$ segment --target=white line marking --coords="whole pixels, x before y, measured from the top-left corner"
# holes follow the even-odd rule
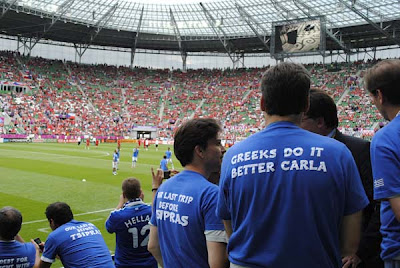
[[[77,214],[73,215],[75,216],[79,216],[92,214],[99,213],[103,212],[110,211],[114,210],[114,208],[109,208],[111,209],[105,209],[96,211],[88,212]],[[48,221],[47,219],[43,219],[41,220],[37,220],[25,222],[22,223],[23,225],[28,224],[36,223],[40,222],[44,222]]]

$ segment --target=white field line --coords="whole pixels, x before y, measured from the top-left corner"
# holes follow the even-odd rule
[[[88,212],[77,214],[73,215],[76,216],[80,216],[92,214],[104,212],[111,211],[115,209],[113,208],[109,208],[111,209],[106,209],[94,211]],[[41,219],[43,220],[37,220],[25,222],[22,223],[23,225],[35,223],[42,222],[46,222],[49,220],[45,219]]]
[[[28,151],[28,153],[34,154],[38,154],[52,156],[52,158],[62,159],[63,158],[83,158],[88,159],[93,158],[104,157],[108,157],[110,154],[106,152],[96,152],[96,154],[100,153],[100,155],[95,155],[90,157],[86,156],[82,156],[66,155],[59,154],[53,153],[38,152],[32,151]],[[15,152],[15,150],[6,149],[2,149],[0,150]],[[15,158],[22,159],[27,157],[12,157]]]

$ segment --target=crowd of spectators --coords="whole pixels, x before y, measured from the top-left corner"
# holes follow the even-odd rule
[[[2,83],[20,82],[28,86],[28,91],[21,93],[0,92],[0,109],[10,117],[10,123],[6,128],[7,133],[82,135],[87,134],[102,136],[128,136],[134,126],[157,126],[160,138],[171,138],[174,129],[192,117],[211,117],[221,119],[224,129],[224,137],[229,140],[241,139],[262,128],[263,121],[258,102],[259,96],[260,77],[268,67],[230,70],[212,69],[189,70],[185,72],[178,70],[156,70],[144,68],[131,68],[102,65],[83,65],[35,57],[28,58],[4,50],[0,55],[0,75]],[[321,88],[329,93],[338,105],[340,123],[338,127],[346,132],[352,132],[360,136],[369,136],[373,134],[372,129],[383,119],[370,104],[370,100],[362,85],[363,70],[371,66],[372,61],[365,63],[361,61],[350,64],[338,64],[332,65],[312,64],[306,66],[312,76],[313,87]]]

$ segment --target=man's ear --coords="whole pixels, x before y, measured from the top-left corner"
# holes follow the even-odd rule
[[[204,152],[203,148],[200,147],[202,146],[196,145],[194,149],[194,154],[198,156],[199,158],[203,158]]]
[[[382,104],[380,105],[384,104],[385,100],[384,96],[383,95],[381,90],[379,89],[377,89],[376,97],[379,102],[379,104]]]
[[[267,112],[266,111],[266,109],[264,100],[264,96],[262,94],[260,101],[260,105],[261,111]]]
[[[319,129],[321,129],[321,128],[325,127],[325,122],[323,117],[319,117],[313,120],[317,121],[316,122]]]

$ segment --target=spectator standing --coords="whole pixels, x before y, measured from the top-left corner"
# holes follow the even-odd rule
[[[382,250],[381,256],[385,264],[385,268],[395,268],[400,267],[400,179],[400,94],[399,86],[400,84],[400,60],[386,60],[378,63],[370,69],[368,71],[365,77],[366,87],[375,105],[383,117],[391,122],[376,133],[371,142],[371,159],[374,184],[374,198],[381,201],[381,231],[383,238],[381,246]]]
[[[162,267],[185,268],[189,267],[220,268],[228,266],[226,255],[226,236],[222,222],[215,215],[218,187],[207,180],[211,172],[217,172],[220,168],[222,155],[224,150],[220,143],[219,135],[222,129],[214,119],[194,119],[188,121],[178,129],[174,138],[174,151],[184,170],[163,183],[160,187],[152,190],[157,191],[154,201],[150,233],[149,250]]]
[[[380,203],[373,200],[373,184],[370,157],[370,142],[363,139],[342,134],[337,128],[338,124],[337,110],[335,102],[328,94],[321,90],[310,89],[310,106],[307,112],[302,118],[301,127],[305,129],[321,135],[333,138],[345,144],[352,154],[355,160],[361,179],[364,188],[370,203],[363,211],[362,216],[361,239],[356,255],[358,259],[355,264],[361,262],[358,268],[383,268],[383,263],[380,257],[380,245],[382,238],[380,231]]]
[[[266,128],[230,148],[225,154],[222,166],[218,201],[217,214],[224,222],[229,239],[228,250],[231,267],[257,267],[280,268],[302,267],[313,268],[332,268],[345,267],[351,267],[358,246],[361,221],[361,211],[368,203],[353,157],[344,144],[334,140],[299,128],[302,116],[307,111],[309,103],[310,75],[303,66],[292,63],[282,63],[265,71],[261,84],[262,95],[260,102],[265,118]]]

